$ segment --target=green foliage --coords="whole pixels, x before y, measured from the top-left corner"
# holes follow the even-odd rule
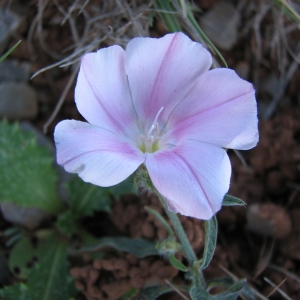
[[[10,265],[18,264],[18,266],[22,268],[21,274],[25,274],[28,278],[27,284],[18,284],[6,287],[0,291],[0,295],[5,299],[38,300],[71,299],[71,296],[76,292],[71,278],[68,273],[67,250],[67,244],[58,236],[56,232],[47,230],[49,231],[40,231],[38,235],[38,244],[37,248],[33,247],[29,240],[22,239],[15,251],[12,255],[13,257],[10,262]],[[27,259],[33,256],[37,256],[38,262],[29,270],[25,265]]]
[[[222,205],[225,206],[244,206],[245,208],[246,204],[246,203],[242,200],[236,197],[232,196],[228,194],[226,194],[223,200],[223,201]]]
[[[62,204],[57,195],[56,188],[57,175],[53,168],[53,158],[48,149],[38,146],[34,134],[30,132],[21,131],[18,124],[9,125],[5,120],[0,123],[0,198],[2,202],[10,202],[25,207],[36,207],[54,214],[58,214],[62,209]]]
[[[200,266],[201,269],[205,269],[209,264],[214,254],[217,240],[217,235],[218,231],[217,220],[215,216],[213,216],[210,220],[206,221],[205,222],[205,241],[203,257]]]
[[[177,269],[181,271],[186,272],[188,271],[188,268],[177,259],[174,255],[175,254],[172,254],[169,256],[169,260],[172,265],[173,266]]]
[[[133,300],[151,300],[156,299],[160,296],[175,290],[174,289],[172,286],[168,285],[163,285],[165,286],[158,286],[148,287],[141,290],[138,294],[131,298]],[[179,290],[181,290],[181,288],[179,287],[175,287]]]
[[[7,58],[11,53],[11,52],[15,50],[15,49],[21,42],[21,40],[19,40],[15,45],[8,50],[5,54],[0,57],[0,62],[1,62]]]
[[[98,239],[96,244],[89,245],[83,248],[78,251],[79,253],[84,252],[90,252],[97,251],[105,247],[109,246],[117,250],[122,251],[128,252],[139,258],[142,258],[148,256],[155,255],[159,255],[158,251],[155,246],[155,244],[151,242],[144,239],[139,238],[133,239],[122,237],[107,237]]]

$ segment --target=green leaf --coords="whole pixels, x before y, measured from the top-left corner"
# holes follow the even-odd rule
[[[110,193],[114,198],[118,198],[123,195],[126,194],[136,194],[136,190],[133,183],[133,176],[131,176],[129,177],[120,183],[116,185],[106,188],[104,189],[108,189]]]
[[[164,286],[160,286],[148,287],[141,290],[138,294],[131,298],[133,300],[151,300],[156,299],[160,296],[169,292],[174,291],[174,290],[170,285],[166,285]]]
[[[155,255],[159,255],[158,251],[155,246],[155,244],[151,242],[141,238],[133,239],[122,237],[114,237],[116,238],[109,237],[105,237],[98,240],[96,244],[85,247],[75,252],[77,253],[97,251],[104,247],[110,246],[116,249],[116,250],[128,252],[139,258],[142,258],[148,256]]]
[[[169,256],[169,260],[172,265],[173,266],[177,269],[181,271],[186,272],[188,271],[188,268],[177,259],[174,255],[175,254],[173,254]]]
[[[157,9],[159,9],[165,11],[160,13],[160,14],[170,32],[177,32],[182,31],[182,30],[174,14],[176,12],[170,3],[170,1],[162,0],[156,0],[158,1],[154,1],[154,5],[155,5]]]
[[[205,300],[209,299],[209,295],[201,286],[198,280],[197,279],[193,281],[193,284],[190,290],[190,295],[192,300]]]
[[[26,284],[22,283],[18,283],[11,286],[7,286],[0,290],[0,297],[1,295],[4,300],[17,300],[15,299],[22,300],[26,300],[26,293],[28,288],[27,288]]]
[[[56,187],[57,175],[53,168],[53,158],[48,149],[37,145],[35,135],[31,132],[26,132],[21,130],[17,124],[10,125],[5,120],[0,123],[0,196],[1,202],[9,202],[14,203],[23,207],[35,207],[52,213],[57,214],[62,210],[63,206],[56,191]]]
[[[11,52],[15,50],[15,49],[21,42],[21,40],[19,40],[15,45],[8,50],[5,54],[0,57],[0,62],[1,62],[7,58],[11,53]]]
[[[51,249],[50,247],[48,253],[44,256],[39,264],[35,265],[30,273],[28,283],[27,281],[28,290],[26,294],[27,296],[26,300],[42,300],[65,299],[70,299],[75,292],[73,281],[69,274],[68,270],[67,253],[67,245],[61,242],[57,241]]]
[[[9,260],[9,267],[12,273],[17,277],[21,279],[27,279],[31,269],[28,267],[36,261],[40,261],[57,242],[57,232],[50,230],[39,230],[35,236],[37,240],[36,245],[34,245],[29,237],[24,236],[17,242],[13,248],[10,253]],[[19,271],[17,274],[14,269],[18,269]]]
[[[246,203],[242,200],[236,197],[232,196],[228,194],[226,194],[223,200],[223,201],[222,205],[225,206],[244,206],[245,208],[246,204]]]
[[[104,211],[109,212],[111,207],[111,200],[109,196],[110,192],[108,188],[104,188],[85,182],[80,178],[76,175],[68,184],[68,188],[70,193],[69,208],[77,219],[85,216],[92,215],[94,211]]]
[[[146,206],[145,208],[147,212],[151,214],[156,217],[157,220],[164,226],[167,231],[170,238],[173,238],[174,236],[173,230],[172,229],[168,222],[164,219],[164,217],[155,210],[151,208]]]
[[[218,229],[217,226],[217,221],[216,216],[213,216],[210,220],[206,221],[204,221],[205,225],[205,240],[204,251],[202,261],[200,265],[200,269],[205,269],[209,264],[214,254],[216,246]]]
[[[211,296],[210,297],[211,300],[236,300],[244,287],[246,283],[246,280],[244,279],[245,280],[241,280],[234,283],[224,292],[217,295]]]

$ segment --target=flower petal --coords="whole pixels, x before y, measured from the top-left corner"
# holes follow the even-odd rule
[[[101,186],[111,186],[119,183],[132,174],[145,159],[145,155],[137,148],[124,141],[120,141],[117,135],[104,129],[86,123],[73,120],[66,120],[59,123],[56,127],[54,135],[57,149],[57,162],[64,167],[67,172],[76,173],[85,181]]]
[[[163,107],[165,108],[160,115],[159,122],[165,120],[176,104],[183,99],[200,75],[209,69],[212,62],[211,55],[201,44],[191,41],[187,36],[182,33],[169,34],[160,39],[148,38],[136,38],[129,42],[126,49],[125,65],[133,101],[139,120],[142,130],[148,130],[155,118],[159,110]]]
[[[258,141],[258,128],[257,109],[254,90],[252,84],[239,78],[234,71],[227,69],[214,69],[203,75],[187,96],[174,110],[171,114],[166,130],[167,133],[164,139],[168,141],[175,140],[174,143],[178,143],[182,139],[193,139],[209,143],[223,147],[244,150],[254,147]]]
[[[145,163],[152,181],[156,188],[163,196],[167,198],[169,210],[188,216],[206,220],[210,219],[221,207],[224,195],[228,191],[231,173],[231,167],[229,159],[225,150],[219,147],[206,143],[195,141],[184,141],[181,145],[170,151],[160,151],[152,154],[148,154]]]
[[[75,100],[79,111],[89,123],[102,127],[117,133],[124,133],[132,137],[138,134],[136,126],[136,118],[131,99],[130,92],[125,71],[124,60],[124,50],[118,46],[112,46],[110,47],[101,49],[95,53],[86,54],[82,59],[81,65],[75,90]]]

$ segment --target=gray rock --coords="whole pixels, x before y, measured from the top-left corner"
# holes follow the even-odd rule
[[[0,84],[0,117],[5,117],[11,120],[30,119],[35,118],[38,112],[38,104],[37,95],[34,89],[27,84],[23,83],[10,82]]]
[[[0,9],[0,54],[4,51],[7,46],[9,39],[10,35],[14,32],[18,31],[22,24],[25,19],[24,16],[18,14],[9,9],[7,9],[4,7]]]
[[[30,64],[28,63],[20,63],[16,60],[11,60],[7,58],[2,62],[0,64],[0,80],[1,82],[8,81],[26,81],[29,79],[30,73]]]
[[[202,29],[211,41],[218,47],[225,50],[230,50],[237,41],[238,32],[238,28],[240,21],[240,16],[238,12],[232,4],[225,2],[219,2],[212,7],[212,9],[203,16],[200,21]]]
[[[41,225],[41,223],[45,221],[51,217],[51,214],[47,212],[37,208],[27,208],[21,207],[13,203],[0,203],[2,214],[5,219],[10,222],[24,227],[30,230],[32,230],[36,228]]]

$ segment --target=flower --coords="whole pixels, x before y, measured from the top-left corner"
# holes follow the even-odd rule
[[[82,60],[75,91],[75,99],[78,110],[89,123],[72,120],[64,120],[57,125],[54,133],[57,150],[57,160],[68,172],[77,173],[85,181],[104,187],[118,184],[136,171],[140,165],[144,164],[155,187],[167,200],[169,210],[185,215],[207,220],[221,208],[223,198],[229,187],[231,172],[231,166],[225,148],[232,148],[244,150],[254,147],[258,140],[256,99],[252,84],[239,78],[234,71],[223,68],[210,70],[212,59],[208,51],[198,43],[192,41],[182,33],[173,33],[158,39],[152,38],[136,38],[129,42],[125,52],[120,46],[112,46],[85,55]]]

